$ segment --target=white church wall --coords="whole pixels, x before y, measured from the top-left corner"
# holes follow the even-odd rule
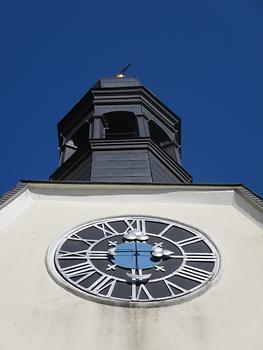
[[[263,315],[263,300],[262,296],[263,284],[262,272],[263,268],[263,241],[262,228],[255,218],[242,212],[247,205],[243,199],[242,211],[236,204],[234,192],[229,190],[204,191],[178,190],[145,187],[144,189],[134,186],[126,190],[97,185],[84,191],[73,186],[66,188],[35,188],[0,211],[0,239],[1,292],[0,349],[54,350],[81,349],[149,349],[153,350],[183,348],[187,350],[214,349],[261,350],[263,341],[262,325]],[[211,287],[201,295],[185,302],[166,307],[150,308],[127,308],[101,304],[83,299],[72,294],[57,285],[48,274],[45,264],[46,253],[49,245],[74,227],[89,221],[124,215],[140,215],[163,218],[183,223],[206,233],[218,248],[222,258],[222,266],[218,276]]]

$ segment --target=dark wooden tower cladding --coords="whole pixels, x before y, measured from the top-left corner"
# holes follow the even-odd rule
[[[191,183],[191,176],[181,167],[180,136],[180,118],[170,110],[135,78],[121,77],[100,79],[58,124],[58,129],[60,152],[60,164],[58,169],[50,176],[50,180],[119,183]]]

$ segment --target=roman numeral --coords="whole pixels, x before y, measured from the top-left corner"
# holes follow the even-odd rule
[[[96,272],[94,267],[91,263],[87,262],[83,262],[85,263],[76,264],[76,265],[63,268],[62,271],[70,278],[74,277],[78,277],[80,278],[74,281],[77,283],[79,283],[90,276]]]
[[[146,232],[145,223],[145,221],[141,219],[136,219],[132,220],[124,220],[128,227],[125,231],[124,233],[126,233],[131,230],[136,229],[137,229],[143,232]]]
[[[152,300],[154,299],[147,288],[144,284],[140,284],[139,287],[134,284],[132,284],[132,300],[141,300],[145,299],[146,296],[147,300]],[[138,287],[138,292],[137,290]]]
[[[185,257],[187,261],[197,261],[202,262],[200,261],[209,262],[215,262],[217,260],[217,256],[213,253],[184,253],[184,257]]]
[[[159,236],[162,236],[174,225],[170,224],[166,226],[159,234]]]
[[[84,250],[73,252],[64,251],[60,250],[57,257],[59,258],[57,259],[69,259],[76,260],[80,259],[82,260],[86,258],[87,256],[87,250]]]
[[[102,223],[100,224],[95,224],[94,226],[101,231],[102,231],[103,234],[105,238],[109,237],[113,235],[120,234],[108,223]]]
[[[108,257],[108,252],[106,251],[90,251],[88,255],[89,259],[107,259]]]
[[[91,293],[97,294],[101,293],[103,290],[108,289],[107,293],[105,294],[101,294],[107,297],[109,297],[111,296],[116,283],[116,280],[114,279],[110,276],[103,275],[87,289],[89,290],[87,291],[93,292]]]
[[[207,281],[208,278],[212,276],[212,273],[198,268],[186,265],[184,267],[176,271],[175,275],[177,275],[185,278],[191,280],[196,281],[202,283],[206,281]]]
[[[177,244],[182,247],[182,246],[198,242],[202,240],[202,237],[200,236],[193,236],[195,237],[191,237],[177,242],[175,243]]]
[[[69,240],[80,241],[85,243],[89,246],[93,245],[96,241],[96,240],[89,239],[85,239],[79,236],[79,235],[75,233],[73,234],[68,238]]]
[[[187,291],[183,288],[172,282],[168,280],[164,280],[164,282],[171,294],[171,296],[174,296],[179,294],[175,294],[172,288],[176,288],[176,289],[181,291],[183,293]]]

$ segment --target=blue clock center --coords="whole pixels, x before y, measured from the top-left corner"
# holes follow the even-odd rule
[[[150,244],[134,241],[132,242],[127,242],[116,245],[115,255],[112,257],[111,261],[115,264],[120,267],[132,269],[144,269],[151,268],[156,266],[156,259],[152,255],[152,250],[153,246]]]

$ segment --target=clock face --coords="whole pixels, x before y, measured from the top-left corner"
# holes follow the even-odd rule
[[[48,269],[55,281],[72,292],[85,298],[127,306],[135,306],[142,303],[146,305],[161,305],[170,300],[185,300],[187,296],[193,295],[206,289],[218,272],[219,266],[219,255],[215,247],[204,234],[196,230],[174,222],[155,218],[143,217],[123,217],[106,219],[84,225],[67,234],[50,248],[47,257],[47,263]]]

